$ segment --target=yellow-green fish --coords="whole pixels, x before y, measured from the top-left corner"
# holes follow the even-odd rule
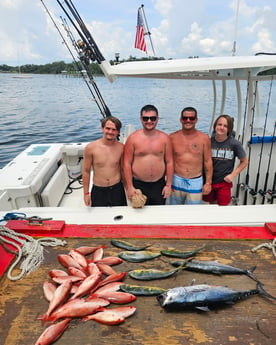
[[[146,280],[163,279],[171,276],[178,272],[178,271],[183,269],[183,266],[181,266],[177,268],[169,271],[165,271],[154,269],[139,269],[128,272],[128,275],[133,278],[139,280]]]
[[[128,284],[122,284],[121,286],[120,284],[120,289],[125,292],[130,293],[137,296],[144,295],[142,296],[147,296],[158,295],[166,291],[164,288],[149,286],[144,286]]]
[[[160,251],[162,255],[168,256],[171,257],[183,258],[188,258],[195,255],[198,252],[204,248],[206,246],[202,246],[202,247],[196,249],[192,251],[186,252],[185,252],[178,250],[162,250]]]
[[[151,260],[157,257],[161,256],[160,252],[142,251],[125,251],[127,252],[122,252],[117,255],[122,259],[126,261],[138,263],[136,262],[143,262],[149,260]]]
[[[113,239],[109,242],[111,242],[111,244],[117,247],[128,250],[133,251],[137,251],[144,250],[149,247],[150,247],[150,245],[142,246],[136,246],[126,241],[122,240],[119,240]]]

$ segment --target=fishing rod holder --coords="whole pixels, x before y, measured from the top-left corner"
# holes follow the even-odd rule
[[[268,191],[265,191],[261,189],[257,192],[262,196],[265,196],[266,195]]]
[[[249,187],[249,194],[253,196],[255,199],[257,196],[258,192],[253,189]]]

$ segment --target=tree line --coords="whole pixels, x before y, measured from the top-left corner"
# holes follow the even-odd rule
[[[55,62],[42,65],[28,64],[23,65],[19,66],[11,66],[4,64],[0,65],[0,73],[18,73],[20,69],[20,73],[41,74],[60,74],[64,73],[69,74],[75,74],[79,73],[79,68],[81,68],[81,65],[77,66],[77,63],[73,62],[69,63],[65,63],[64,61],[59,61]],[[102,75],[103,73],[100,68],[98,64],[92,61],[88,66],[90,72],[94,75]],[[118,62],[133,61],[160,60],[164,60],[164,58],[150,57],[140,58],[138,59],[135,57],[130,56],[127,60],[121,60]],[[276,74],[276,68],[259,73],[261,75],[272,74]],[[111,59],[110,63],[113,64],[118,63],[117,61]]]
[[[20,73],[43,74],[60,74],[64,73],[71,74],[75,74],[79,72],[75,62],[70,63],[66,63],[63,61],[58,61],[56,62],[50,63],[42,65],[29,64],[18,66],[9,66],[4,64],[0,66],[0,72],[11,73],[18,73],[20,68]],[[88,67],[92,74],[102,74],[101,70],[97,63],[91,63]]]
[[[18,73],[20,69],[20,73],[43,74],[60,74],[64,73],[71,74],[75,74],[79,73],[79,69],[82,69],[81,64],[78,62],[65,63],[64,61],[58,61],[42,65],[28,64],[17,66],[11,66],[4,64],[0,65],[0,73]],[[101,75],[103,74],[97,62],[91,62],[88,66],[90,72],[94,75]],[[165,58],[147,57],[139,59],[135,57],[130,56],[127,60],[120,60],[119,62],[145,60],[162,60]],[[119,63],[115,60],[110,60],[110,63],[112,64]]]

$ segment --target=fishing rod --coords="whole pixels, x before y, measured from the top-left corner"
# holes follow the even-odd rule
[[[258,82],[256,79],[255,84],[254,99],[253,103],[252,112],[251,131],[251,139],[248,144],[249,144],[249,150],[248,157],[249,163],[248,163],[246,176],[245,183],[244,188],[245,186],[244,201],[244,205],[248,204],[247,203],[247,198],[248,190],[252,190],[249,186],[249,175],[250,165],[251,151],[251,147],[252,143],[251,142],[253,134],[253,129],[255,113],[256,100],[257,96],[257,90]]]
[[[81,75],[82,73],[83,78],[91,92],[98,107],[103,117],[110,116],[111,116],[111,113],[102,96],[99,90],[91,72],[89,68],[90,59],[91,59],[89,50],[88,52],[86,48],[86,47],[82,41],[80,40],[76,41],[67,23],[66,22],[65,18],[61,18],[62,22],[63,22],[63,26],[72,44],[79,56],[80,60],[78,65]],[[86,74],[89,78],[90,83],[93,87],[99,100],[95,97],[88,82],[87,81],[86,77],[83,72],[84,69],[86,72]]]
[[[252,190],[250,192],[253,196],[254,197],[253,204],[256,204],[258,189],[260,174],[261,164],[263,156],[264,139],[266,130],[267,121],[269,110],[270,101],[272,88],[273,77],[272,77],[270,85],[269,95],[268,96],[267,107],[265,116],[265,120],[264,125],[262,139],[260,153],[258,168],[258,169],[256,177],[254,195]]]
[[[275,140],[274,141],[275,137],[276,127],[276,121],[274,124],[274,128],[272,137],[272,141],[269,154],[269,158],[268,162],[267,171],[266,173],[264,186],[263,190],[260,190],[259,192],[262,196],[262,204],[266,203],[265,202],[265,196],[268,191],[267,192],[267,187],[269,176],[269,172],[271,161],[273,149],[273,145]],[[276,187],[273,187],[273,191],[274,189]]]
[[[92,96],[93,100],[97,105],[100,112],[103,117],[111,116],[111,112],[105,103],[95,82],[93,76],[88,67],[87,64],[83,63],[82,54],[81,50],[78,46],[65,20],[61,19],[63,23],[63,27],[67,33],[68,36],[80,59],[80,61],[77,61],[73,53],[64,37],[54,19],[50,12],[43,1],[41,0],[41,2],[54,25],[58,32],[62,40],[69,52],[73,60],[75,66],[82,77],[88,88]],[[98,97],[99,101],[97,99],[94,94],[90,84],[92,85]],[[87,77],[89,77],[89,82],[87,81]],[[83,73],[84,69],[86,72],[86,74]]]
[[[276,172],[274,172],[274,177],[273,186],[271,192],[271,198],[270,203],[272,204],[274,203],[274,199],[276,196],[276,189],[275,191],[276,185]]]
[[[244,118],[243,122],[242,135],[241,140],[239,137],[238,140],[240,140],[243,145],[244,143],[244,136],[246,124],[246,111],[248,104],[249,83],[250,77],[250,71],[248,72],[247,87],[246,98],[245,102],[244,113]],[[233,198],[235,202],[236,206],[239,200],[240,187],[241,187],[240,179],[241,177],[239,173],[236,189],[236,196],[234,197]]]
[[[94,56],[96,61],[100,64],[105,60],[98,47],[92,36],[83,21],[75,7],[72,2],[73,1],[68,0],[64,0],[64,2],[68,8],[68,9],[71,13],[71,14],[75,19],[79,27],[79,29],[76,24],[72,19],[68,12],[62,4],[60,0],[57,0],[58,3],[80,36],[86,45],[91,51]]]

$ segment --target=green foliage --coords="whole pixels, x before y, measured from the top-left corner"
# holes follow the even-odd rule
[[[62,61],[55,62],[43,65],[39,65],[29,64],[20,66],[20,70],[22,73],[39,74],[79,74],[83,67],[79,62],[66,63]],[[119,60],[119,63],[130,61],[138,61],[161,60],[165,59],[162,57],[149,57],[137,58],[130,55],[128,59]],[[18,73],[19,69],[19,66],[9,66],[5,64],[0,65],[0,73]],[[103,75],[103,73],[98,64],[99,63],[91,62],[88,67],[92,75]],[[267,75],[276,74],[276,68],[258,73],[261,75]],[[111,59],[110,64],[116,64],[117,62]]]
[[[20,66],[20,70],[22,73],[41,74],[79,74],[83,67],[81,63],[79,62],[66,63],[62,61],[55,62],[43,65],[39,65],[29,64]],[[19,69],[19,66],[9,66],[4,64],[0,66],[0,73],[18,73]],[[103,75],[103,73],[98,64],[99,63],[91,62],[88,67],[92,75]],[[128,59],[120,60],[120,62],[131,61],[137,61],[158,60],[163,60],[164,58],[149,57],[145,57],[137,59],[136,57],[130,56]],[[114,64],[117,63],[113,60],[109,63]]]
[[[62,61],[55,62],[43,65],[39,65],[29,64],[20,66],[20,70],[22,73],[41,74],[61,74],[65,73],[70,74],[78,74],[80,69],[82,69],[81,65],[78,65],[74,62],[70,63],[66,63]],[[18,73],[19,69],[19,66],[10,66],[3,64],[5,65],[0,65],[0,72],[11,73]],[[94,75],[99,75],[103,74],[98,64],[96,63],[90,63],[89,68],[90,72]]]

